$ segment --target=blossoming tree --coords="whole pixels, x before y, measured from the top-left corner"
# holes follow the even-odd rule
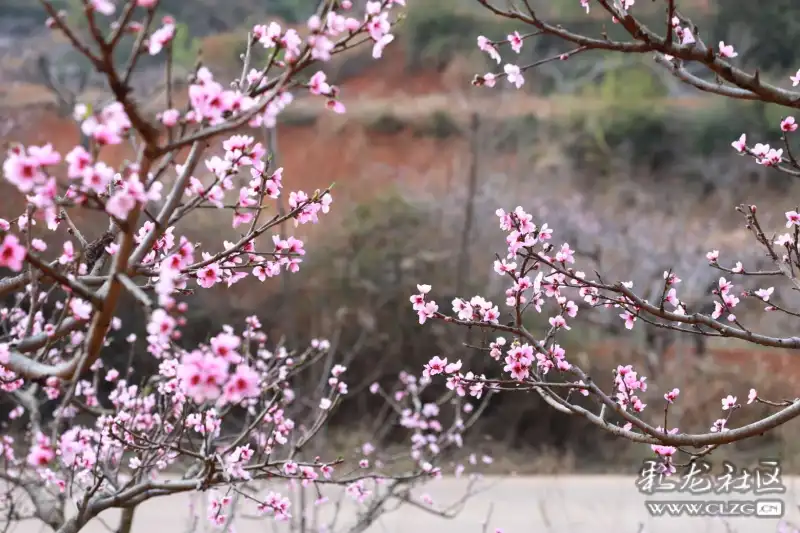
[[[479,395],[487,391],[535,391],[553,408],[567,415],[582,416],[600,429],[635,442],[647,444],[660,459],[662,473],[673,473],[679,451],[691,461],[709,454],[719,446],[762,434],[800,416],[800,400],[775,401],[761,397],[755,389],[733,392],[709,408],[708,428],[679,428],[670,423],[670,405],[680,400],[680,390],[667,382],[660,385],[665,392],[659,406],[646,406],[641,397],[649,382],[629,364],[616,366],[612,376],[591,376],[572,361],[559,342],[582,304],[613,311],[629,330],[642,323],[690,335],[726,338],[770,348],[799,349],[800,339],[791,331],[784,337],[761,334],[738,315],[744,306],[796,318],[798,309],[771,301],[775,288],[800,289],[798,236],[800,231],[800,215],[794,210],[785,213],[787,233],[773,237],[759,221],[755,204],[737,207],[758,248],[774,266],[765,270],[751,269],[734,259],[724,260],[716,249],[707,253],[708,266],[721,272],[709,296],[715,310],[707,315],[697,311],[698,303],[681,300],[681,272],[665,270],[660,290],[640,294],[631,282],[615,282],[581,271],[570,243],[558,241],[558,230],[530,216],[522,205],[510,211],[497,209],[500,228],[507,233],[506,250],[494,261],[494,271],[505,279],[508,287],[503,309],[480,296],[452,300],[452,314],[445,314],[433,298],[430,285],[420,285],[411,300],[421,323],[434,319],[485,332],[483,350],[497,362],[495,376],[476,375],[459,362],[433,357],[424,367],[424,375],[444,377],[447,387],[462,395]],[[610,23],[621,27],[627,39],[614,41],[605,34],[594,36],[579,34],[544,20],[528,0],[518,0],[509,9],[489,0],[476,0],[493,14],[519,23],[519,30],[501,39],[478,36],[478,47],[503,68],[476,77],[473,84],[490,88],[501,82],[521,89],[533,68],[543,63],[568,60],[575,55],[599,51],[649,55],[680,80],[700,90],[729,98],[766,102],[792,109],[800,108],[800,93],[783,87],[800,85],[800,70],[788,80],[768,81],[758,71],[746,72],[736,66],[737,51],[730,43],[707,44],[698,28],[680,12],[674,0],[663,0],[663,24],[658,28],[648,27],[636,15],[636,0],[579,0],[586,11],[600,10]],[[749,145],[745,133],[731,143],[734,151],[758,164],[794,176],[800,176],[800,164],[793,153],[791,139],[798,126],[793,116],[786,116],[776,127],[780,132],[780,148],[764,144]],[[517,65],[513,60],[527,41],[541,35],[559,38],[565,45],[564,53],[526,65]],[[751,423],[737,425],[737,412],[756,402],[773,407],[775,413]],[[549,327],[540,332],[529,330],[525,318],[530,312],[548,315]],[[751,276],[761,288],[737,291],[735,286]],[[707,76],[690,73],[688,65],[704,68]]]
[[[465,401],[451,393],[421,396],[430,381],[402,373],[394,387],[371,386],[368,390],[387,405],[386,427],[406,427],[409,440],[402,464],[367,442],[351,463],[343,457],[309,456],[310,444],[348,392],[347,371],[328,341],[318,340],[299,350],[269,341],[255,315],[237,328],[226,326],[200,346],[186,346],[188,295],[193,291],[298,272],[305,250],[302,240],[277,235],[278,225],[316,223],[331,209],[331,190],[284,193],[284,176],[263,145],[242,131],[271,127],[296,94],[305,92],[335,113],[346,112],[338,90],[316,66],[361,43],[371,47],[375,59],[394,38],[392,30],[405,0],[369,1],[362,12],[348,0],[324,0],[301,32],[274,22],[251,29],[239,79],[226,86],[200,64],[189,80],[187,105],[176,107],[170,49],[177,21],[156,15],[159,0],[83,0],[84,32],[75,27],[46,0],[41,0],[50,28],[67,39],[105,79],[112,101],[98,110],[79,104],[74,115],[85,142],[61,154],[52,145],[11,147],[3,164],[3,178],[23,195],[24,207],[0,220],[0,265],[7,275],[0,282],[0,293],[8,304],[0,310],[0,398],[5,409],[0,440],[0,520],[4,527],[33,518],[60,532],[76,532],[107,509],[122,509],[119,532],[130,532],[137,506],[154,497],[211,490],[208,506],[190,515],[227,531],[243,501],[268,520],[288,521],[296,531],[307,531],[306,508],[295,506],[285,491],[298,487],[311,493],[317,507],[325,504],[324,486],[337,485],[361,505],[352,524],[326,523],[327,530],[363,531],[390,506],[410,503],[443,516],[451,515],[408,489],[442,474],[441,466],[462,446],[462,434],[479,415],[485,402]],[[155,117],[144,112],[131,88],[144,55],[165,56],[167,104]],[[232,242],[194,242],[181,233],[189,214],[207,206],[231,212]],[[321,386],[299,402],[292,384],[295,377],[316,363],[326,370]],[[146,332],[134,331],[117,316],[122,299],[135,301],[146,317]],[[80,209],[106,215],[107,227],[97,240],[75,215]],[[128,145],[136,158],[114,167],[104,158],[108,146]],[[288,212],[279,211],[273,201],[288,195]],[[253,50],[261,47],[267,59],[259,63]],[[158,369],[152,376],[141,373],[154,362]]]

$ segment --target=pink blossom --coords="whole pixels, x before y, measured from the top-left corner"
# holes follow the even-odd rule
[[[221,388],[228,378],[228,363],[213,354],[205,354],[200,351],[193,351],[184,355],[177,370],[177,376],[181,381],[184,391],[198,403],[202,403],[207,400],[215,400],[221,396]]]
[[[737,152],[741,153],[745,152],[746,148],[746,134],[743,133],[739,138],[739,139],[731,143],[733,147]]]
[[[508,40],[510,44],[513,51],[519,54],[522,48],[523,44],[523,40],[519,32],[516,31],[509,35],[508,36]]]
[[[253,398],[259,396],[260,392],[259,384],[260,382],[259,374],[247,365],[239,365],[234,373],[230,377],[224,388],[224,400],[229,403],[238,403],[247,398]]]
[[[720,277],[718,282],[718,286],[720,294],[724,295],[728,293],[733,287],[732,283],[728,281],[725,277]]]
[[[675,288],[670,288],[665,297],[665,301],[676,307],[679,305],[679,299],[677,298],[677,294]]]
[[[793,242],[793,238],[788,232],[777,237],[774,243],[779,245],[780,246],[790,246]]]
[[[98,12],[104,15],[108,16],[112,15],[115,11],[115,6],[113,2],[109,0],[89,0],[89,4]]]
[[[343,114],[346,112],[346,108],[343,103],[338,100],[334,99],[328,99],[326,102],[326,108],[338,114]],[[330,197],[327,194],[326,197]]]
[[[511,64],[506,64],[504,67],[504,71],[508,80],[511,84],[515,85],[517,89],[521,88],[525,81],[520,69],[518,66]]]
[[[487,73],[482,76],[477,76],[473,82],[474,85],[479,86],[485,86],[491,88],[496,85],[496,76],[492,73]]]
[[[734,47],[731,45],[726,45],[723,41],[719,41],[719,53],[720,57],[731,58],[737,57],[738,53],[734,51]]]
[[[371,492],[367,489],[365,485],[364,480],[359,480],[350,484],[346,487],[345,492],[352,498],[358,502],[362,503],[370,496]]]
[[[447,365],[447,359],[442,359],[438,356],[434,356],[424,367],[423,375],[430,377],[444,372]]]
[[[677,448],[671,446],[657,445],[651,445],[651,449],[658,455],[664,457],[669,457],[675,454],[677,450]]]
[[[74,317],[80,320],[88,320],[91,316],[92,310],[92,306],[90,303],[78,298],[73,298],[70,303],[69,307]]]
[[[793,87],[799,86],[797,85],[800,84],[800,70],[798,70],[796,74],[792,76],[789,77],[792,82]]]
[[[670,391],[664,395],[665,400],[670,403],[673,403],[679,394],[679,389],[675,388]]]
[[[380,59],[383,55],[383,49],[387,46],[394,41],[394,35],[388,34],[382,37],[376,41],[372,48],[372,57],[375,59]]]
[[[752,404],[757,398],[758,397],[756,389],[751,388],[748,395],[748,399],[747,404]]]
[[[478,46],[481,51],[488,53],[491,58],[495,60],[499,64],[501,61],[501,57],[495,46],[484,36],[479,36],[477,39]]]
[[[328,95],[331,91],[331,87],[326,81],[326,74],[321,71],[317,71],[311,78],[309,82],[309,89],[312,94],[317,95]]]
[[[52,144],[48,144],[41,146],[30,146],[28,149],[28,153],[33,159],[37,161],[38,165],[42,167],[50,166],[58,164],[61,160],[61,155],[53,149]]]
[[[5,267],[15,272],[21,271],[27,254],[25,247],[21,245],[18,238],[12,234],[6,234],[0,246],[0,267]]]
[[[175,35],[175,25],[173,21],[169,20],[164,20],[164,24],[152,34],[149,41],[148,49],[149,55],[156,55],[170,42],[171,42]]]
[[[209,288],[221,281],[221,271],[220,266],[216,263],[212,263],[209,265],[200,269],[197,273],[197,281],[200,286],[204,288]]]
[[[562,315],[558,315],[558,316],[549,318],[549,322],[551,326],[557,329],[562,329],[569,330],[571,329],[567,324],[565,320]]]
[[[136,206],[136,200],[127,191],[117,190],[106,204],[106,212],[118,219],[118,220],[125,221],[130,213]]]
[[[461,359],[457,361],[446,365],[444,371],[447,374],[451,374],[456,373],[461,369],[462,365]]]
[[[261,25],[256,25],[253,29],[253,33],[256,38],[265,48],[273,48],[278,41],[282,33],[280,25],[272,21],[269,26]]]
[[[770,287],[766,289],[758,289],[753,293],[764,301],[769,301],[769,299],[774,290],[774,287]]]
[[[637,317],[629,311],[627,311],[619,315],[625,322],[625,327],[630,330],[633,329],[635,321],[637,320]]]
[[[293,476],[297,474],[299,470],[299,466],[294,462],[290,460],[285,463],[283,469],[284,473],[288,475]]]
[[[312,59],[323,61],[329,61],[331,57],[331,51],[334,49],[335,45],[330,39],[323,35],[312,35],[309,39],[309,43],[312,45],[311,54]]]
[[[31,448],[27,458],[27,463],[31,466],[38,468],[46,465],[52,461],[55,457],[55,451],[51,448],[45,445],[37,444]]]
[[[153,311],[151,315],[147,328],[148,335],[154,336],[159,340],[163,342],[169,340],[177,324],[176,320],[163,309],[160,308]]]
[[[168,109],[161,113],[160,117],[161,123],[168,127],[172,127],[176,125],[180,117],[180,112],[176,109]]]
[[[85,167],[82,176],[82,184],[85,188],[98,194],[105,194],[109,185],[111,184],[114,178],[114,170],[103,162],[98,162],[97,164]]]
[[[417,310],[420,324],[424,324],[427,319],[434,317],[438,310],[438,306],[435,302],[431,301],[432,302],[426,302]]]
[[[573,263],[575,262],[573,254],[574,252],[570,249],[569,244],[565,243],[561,247],[560,251],[555,256],[556,261],[567,263]]]
[[[240,362],[241,358],[240,354],[237,351],[241,344],[241,338],[235,335],[227,333],[221,333],[211,339],[211,346],[214,354],[234,364]]]
[[[732,408],[736,406],[737,398],[731,395],[727,396],[721,400],[723,410],[727,410]]]
[[[726,427],[727,419],[717,419],[714,423],[710,428],[711,433],[722,432],[726,431],[729,429]]]
[[[72,179],[77,179],[82,177],[86,169],[91,166],[92,160],[91,155],[81,146],[76,146],[64,157],[69,166],[68,167],[67,176]]]
[[[280,494],[273,492],[269,492],[263,502],[257,506],[259,513],[271,515],[276,521],[288,521],[291,517],[289,510],[291,503],[289,498],[281,496]]]
[[[22,192],[27,193],[33,190],[34,186],[44,181],[45,177],[38,159],[20,152],[10,154],[3,164],[3,171],[5,178]]]

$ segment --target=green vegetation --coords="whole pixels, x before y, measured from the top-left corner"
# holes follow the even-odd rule
[[[415,136],[420,137],[433,137],[439,139],[444,139],[462,134],[461,133],[461,128],[448,111],[437,110],[419,123],[415,123],[412,129]]]
[[[319,112],[312,110],[301,110],[290,106],[278,116],[278,122],[289,126],[304,127],[310,127],[315,125],[319,118]]]
[[[257,23],[263,23],[267,18],[276,17],[291,22],[299,22],[308,18],[314,12],[319,0],[223,0],[194,0],[190,1],[182,0],[161,0],[160,9],[164,14],[168,13],[174,16],[178,20],[187,23],[195,35],[201,36],[228,31],[243,26],[247,26]]]
[[[537,137],[540,131],[542,121],[536,116],[532,114],[526,114],[503,121],[488,121],[487,126],[492,132],[490,139],[490,145],[486,148],[493,151],[508,152],[513,153],[524,152],[538,140]]]
[[[189,69],[196,63],[200,45],[199,39],[192,36],[188,27],[185,23],[177,22],[176,27],[175,36],[172,42],[171,47],[174,61],[176,65]]]
[[[263,21],[270,17],[276,17],[291,22],[301,22],[313,13],[319,0],[160,0],[159,15],[169,14],[188,26],[192,35],[198,37],[228,31],[235,28]],[[27,0],[3,0],[0,4],[0,20],[29,21],[22,26],[41,25],[48,16],[38,2]],[[82,10],[82,0],[51,0],[52,5],[58,10],[66,10],[72,21]]]
[[[445,139],[463,134],[462,129],[455,119],[449,112],[442,110],[437,110],[426,116],[419,119],[405,120],[390,111],[384,111],[375,117],[365,120],[365,128],[372,133],[388,135],[396,135],[409,128],[414,136],[420,138],[428,138]]]
[[[384,112],[377,117],[366,124],[367,131],[374,133],[392,135],[397,134],[404,130],[407,126],[407,124],[395,115],[389,112]]]
[[[621,103],[627,107],[632,106],[637,107],[646,101],[667,96],[667,91],[662,82],[654,75],[653,71],[642,65],[621,65],[616,68],[610,68],[604,74],[599,84],[588,84],[581,89],[582,95],[606,103]]]
[[[712,42],[723,40],[734,44],[741,56],[736,59],[766,71],[777,69],[796,69],[800,67],[797,61],[797,51],[800,47],[800,4],[795,0],[771,0],[767,2],[753,2],[749,0],[717,0],[717,15],[713,18],[712,33],[715,39],[708,39]]]
[[[793,0],[776,0],[763,5],[744,0],[713,0],[710,11],[702,6],[707,3],[693,0],[682,0],[681,7],[708,36],[707,41],[713,43],[722,40],[733,43],[741,55],[736,59],[751,67],[757,66],[764,71],[795,68],[795,52],[800,46],[800,3]],[[477,49],[476,36],[484,35],[491,39],[503,39],[513,30],[525,30],[518,22],[494,16],[472,0],[461,2],[412,2],[398,31],[406,52],[406,68],[413,70],[424,67],[443,68],[456,58],[473,62],[476,71],[497,69],[497,65]],[[188,66],[198,45],[187,36],[195,38],[225,34],[274,17],[291,22],[302,22],[313,12],[320,0],[160,0],[159,15],[171,14],[182,24],[176,45],[176,59]],[[597,36],[605,31],[610,39],[628,37],[619,26],[611,24],[596,11],[589,17],[576,1],[536,4],[539,15],[574,32]],[[604,92],[624,92],[635,97],[650,97],[652,92],[661,90],[648,74],[634,71],[617,71],[599,76]],[[0,3],[0,20],[12,21],[17,28],[40,27],[46,16],[38,3],[27,0],[6,0]],[[517,61],[520,65],[563,52],[565,45],[544,35],[527,41]],[[225,39],[215,42],[221,49],[205,47],[204,54],[235,63],[245,47],[243,34],[239,40]],[[545,68],[527,83],[525,89],[548,93],[560,90]],[[636,9],[644,22],[657,29],[663,22],[663,10],[646,3]],[[67,10],[71,20],[78,21],[83,10],[82,0],[51,0],[55,8]],[[580,70],[581,61],[575,60],[558,65],[564,79],[574,78]],[[360,59],[346,64],[338,77],[347,77],[350,70],[359,71],[366,63]],[[159,59],[144,58],[143,66]],[[596,79],[586,82],[594,86]]]
[[[614,106],[599,116],[595,124],[606,146],[612,149],[620,147],[624,143],[630,143],[631,155],[636,163],[649,163],[654,169],[659,167],[661,162],[667,163],[683,154],[691,156],[707,156],[730,148],[730,143],[744,132],[763,132],[775,128],[776,124],[774,120],[771,129],[767,119],[771,110],[762,105],[721,100],[715,100],[700,109],[667,109],[661,106],[638,106],[630,107]]]
[[[10,18],[21,19],[29,19],[42,22],[46,19],[46,15],[39,2],[32,2],[29,0],[4,0],[0,6],[0,19]],[[51,3],[57,10],[68,8],[69,0],[52,0]]]
[[[409,10],[406,18],[403,23],[402,34],[406,45],[407,63],[408,68],[415,69],[424,65],[442,68],[458,55],[462,54],[466,51],[477,51],[476,42],[477,35],[505,35],[515,27],[511,22],[495,17],[488,17],[485,12],[458,6],[454,3],[438,2],[427,2]]]
[[[769,2],[755,3],[750,0],[716,0],[711,4],[714,12],[710,15],[693,0],[683,0],[680,4],[682,11],[692,17],[699,27],[712,33],[707,42],[732,41],[740,50],[740,59],[766,70],[777,68],[796,68],[795,53],[800,46],[800,4],[794,0],[773,0]],[[404,30],[409,44],[408,57],[409,66],[416,67],[429,60],[438,66],[454,55],[475,49],[475,37],[480,34],[493,38],[502,38],[510,31],[519,27],[511,21],[491,16],[474,1],[426,1],[410,4]],[[315,10],[318,0],[160,0],[160,14],[170,14],[187,25],[193,35],[198,37],[227,31],[275,17],[291,22],[302,22]],[[579,2],[554,2],[539,8],[539,14],[578,32],[588,32],[597,36],[604,27],[613,39],[620,29],[606,23],[605,18],[587,17]],[[23,22],[22,26],[39,25],[47,18],[39,3],[28,0],[4,0],[0,6],[0,20]],[[663,21],[663,10],[645,3],[636,10],[654,28]],[[82,10],[81,0],[50,0],[55,8],[75,12]],[[743,43],[734,42],[740,36]]]

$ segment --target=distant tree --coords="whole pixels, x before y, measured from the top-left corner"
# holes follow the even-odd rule
[[[49,54],[43,53],[38,56],[36,62],[36,68],[39,79],[55,96],[59,112],[63,116],[69,116],[73,111],[81,94],[86,88],[89,82],[91,73],[91,65],[69,46],[64,47],[57,47],[55,51]]]
[[[139,503],[161,496],[203,492],[209,505],[186,512],[193,532],[201,520],[230,532],[232,518],[258,514],[265,521],[287,521],[290,531],[363,532],[386,512],[408,503],[442,517],[452,517],[460,506],[440,509],[411,489],[442,475],[440,470],[459,455],[464,433],[481,415],[491,394],[475,400],[460,398],[450,391],[426,392],[431,381],[403,372],[392,382],[348,385],[351,352],[335,340],[316,339],[296,350],[267,335],[258,317],[250,316],[237,328],[227,325],[195,344],[188,340],[190,304],[185,297],[196,290],[229,287],[247,277],[261,281],[299,271],[306,252],[303,241],[276,231],[319,222],[331,208],[331,190],[289,191],[293,178],[275,166],[268,147],[241,131],[273,128],[295,94],[311,93],[321,108],[344,114],[339,88],[328,83],[320,63],[358,44],[370,43],[375,59],[392,40],[399,9],[394,1],[375,2],[366,12],[338,0],[326,0],[317,15],[324,23],[294,30],[273,21],[250,28],[248,50],[268,50],[266,61],[246,53],[237,80],[224,80],[203,66],[185,80],[190,87],[179,89],[167,79],[165,105],[152,114],[134,92],[133,79],[142,77],[139,56],[164,56],[168,66],[177,31],[174,19],[158,17],[158,0],[87,0],[71,15],[83,17],[84,23],[76,27],[47,0],[40,0],[52,30],[61,34],[104,81],[112,101],[102,105],[77,105],[74,114],[87,143],[59,153],[52,142],[36,146],[11,145],[1,167],[3,178],[21,194],[0,220],[0,298],[11,303],[0,314],[0,531],[15,530],[18,523],[34,519],[57,533],[77,533],[108,508],[121,510],[118,533],[131,533]],[[323,444],[311,451],[347,394],[386,406],[370,438],[401,431],[408,437],[406,453],[397,454],[375,442],[361,442],[350,462]],[[87,77],[57,56],[42,56],[38,67],[65,109],[75,100]],[[194,223],[187,217],[203,207],[229,211],[232,243],[208,238],[193,243],[182,233]],[[322,490],[337,484],[359,507],[345,519],[338,515],[340,502],[331,502],[333,518],[311,516],[325,501]],[[107,157],[109,146],[131,146],[132,158],[115,164]],[[315,389],[295,391],[300,375],[318,367]],[[118,315],[133,307],[146,317],[147,327],[137,328]],[[73,214],[89,210],[107,215],[105,224],[85,224]],[[187,105],[172,107],[178,89],[189,93]],[[273,201],[288,195],[285,209],[273,205]],[[147,373],[147,360],[159,367]],[[123,31],[136,37],[123,41]]]

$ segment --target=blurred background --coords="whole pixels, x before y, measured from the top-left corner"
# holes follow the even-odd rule
[[[499,40],[520,27],[490,15],[474,2],[463,0],[410,0],[407,16],[381,62],[374,61],[367,46],[337,57],[324,70],[342,89],[345,116],[326,111],[323,100],[300,95],[281,117],[274,143],[287,189],[311,191],[335,183],[333,210],[318,227],[286,226],[282,232],[308,241],[301,272],[262,283],[248,278],[229,289],[218,286],[193,295],[187,341],[204,341],[224,324],[240,327],[245,316],[256,314],[275,338],[297,347],[316,337],[331,337],[340,356],[350,359],[350,395],[329,431],[329,440],[346,447],[380,415],[380,405],[359,392],[376,380],[390,385],[402,369],[417,374],[432,355],[464,360],[470,369],[496,375],[501,368],[464,344],[483,341],[479,334],[431,323],[421,328],[408,300],[417,283],[431,283],[442,309],[456,296],[484,295],[502,305],[506,285],[491,269],[495,254],[506,250],[494,211],[521,206],[555,230],[555,240],[572,244],[583,270],[603,272],[607,279],[632,280],[642,295],[655,299],[661,291],[664,271],[672,267],[682,279],[678,294],[698,310],[713,310],[709,291],[721,274],[707,266],[706,252],[717,248],[726,267],[740,259],[749,270],[765,265],[733,207],[743,202],[758,204],[764,227],[779,232],[799,186],[790,178],[738,157],[730,143],[746,132],[751,142],[778,142],[783,109],[705,95],[671,77],[647,56],[584,54],[528,72],[521,91],[500,83],[493,89],[471,87],[472,77],[498,68],[475,44],[478,34]],[[633,364],[649,377],[652,404],[675,386],[683,391],[671,423],[686,431],[707,432],[724,395],[746,396],[750,386],[772,401],[789,397],[800,366],[788,353],[673,334],[641,323],[630,333],[612,309],[582,312],[562,341],[570,359],[592,370],[596,381],[609,385],[616,364]],[[45,29],[41,5],[27,0],[1,0],[0,5],[0,136],[2,142],[53,143],[64,152],[79,141],[70,113],[76,103],[103,103],[108,97],[101,80],[68,44]],[[650,450],[613,440],[582,421],[555,413],[534,394],[499,394],[472,435],[473,451],[494,454],[496,469],[524,473],[635,471]],[[239,75],[248,29],[273,18],[300,28],[314,9],[316,0],[162,0],[160,10],[180,23],[173,50],[175,78],[184,79],[199,58],[225,83]],[[799,66],[800,4],[789,0],[685,0],[680,4],[710,42],[724,41],[737,47],[737,63],[783,85]],[[729,447],[717,456],[749,462],[767,456],[785,458],[785,468],[797,470],[798,428],[791,424],[774,433]],[[578,1],[530,0],[541,17],[580,33],[617,32],[598,8],[587,16]],[[163,55],[142,62],[136,83],[136,96],[153,115],[165,107]],[[204,209],[179,233],[215,245],[236,237],[228,214]],[[546,37],[526,41],[520,59],[506,49],[503,57],[520,65],[568,51],[565,44]],[[738,317],[763,332],[791,331],[785,318],[763,313],[757,304]],[[0,217],[15,218],[20,205],[11,188],[0,184]],[[655,28],[663,16],[661,3],[639,2],[636,11]],[[80,27],[81,0],[53,0]],[[132,154],[121,146],[103,150],[105,161],[116,165]],[[105,230],[101,220],[86,215],[81,222],[91,237]],[[751,405],[734,426],[769,412]],[[142,316],[123,316],[129,329],[142,328]],[[547,323],[545,315],[529,317],[531,327]],[[778,301],[791,305],[791,295],[776,289]],[[310,387],[320,376],[308,376]]]

